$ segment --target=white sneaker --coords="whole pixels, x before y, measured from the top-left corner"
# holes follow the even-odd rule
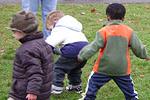
[[[82,94],[82,89],[81,85],[68,85],[66,88],[67,91],[75,91],[75,92],[80,94],[81,92]]]
[[[59,87],[54,85],[52,85],[51,93],[57,95],[61,94],[63,91],[63,87]]]
[[[10,97],[6,100],[16,100]]]

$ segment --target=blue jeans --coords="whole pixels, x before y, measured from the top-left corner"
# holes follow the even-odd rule
[[[21,1],[22,9],[23,10],[27,12],[29,11],[30,7],[30,1],[28,0],[23,0]]]
[[[30,0],[30,9],[35,15],[37,12],[40,5],[42,13],[42,18],[43,30],[44,38],[48,37],[50,34],[50,30],[49,32],[46,28],[46,20],[47,14],[53,10],[55,10],[57,5],[57,0]]]

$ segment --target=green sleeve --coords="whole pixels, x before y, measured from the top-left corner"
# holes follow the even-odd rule
[[[136,34],[134,33],[132,33],[131,40],[130,41],[130,45],[133,52],[136,56],[142,59],[144,59],[148,58],[148,55],[145,47],[142,43],[138,38]]]
[[[84,61],[82,60],[87,60],[88,59],[96,53],[100,48],[104,47],[104,41],[101,35],[97,32],[96,36],[95,37],[94,41],[93,41],[82,49],[79,54],[78,57],[79,60]]]

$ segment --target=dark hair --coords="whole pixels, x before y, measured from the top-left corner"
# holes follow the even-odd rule
[[[125,7],[121,4],[117,3],[113,3],[109,5],[108,6],[106,9],[106,15],[110,17],[110,19],[118,19],[122,20],[124,18],[126,11]]]

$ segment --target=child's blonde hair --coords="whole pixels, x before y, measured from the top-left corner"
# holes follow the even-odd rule
[[[46,28],[49,29],[52,25],[53,27],[56,21],[57,21],[64,16],[64,13],[61,11],[58,10],[50,12],[47,16],[46,23]]]

